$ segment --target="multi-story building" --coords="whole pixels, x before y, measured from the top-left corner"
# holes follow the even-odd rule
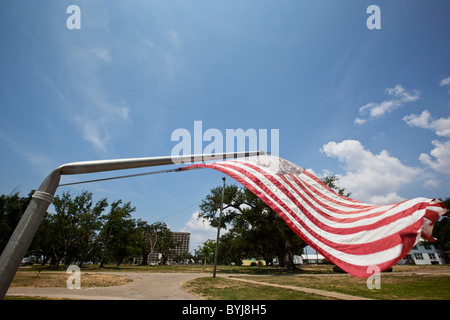
[[[178,244],[173,250],[174,256],[179,255],[187,254],[189,252],[190,238],[190,233],[186,232],[171,232],[174,239]],[[159,264],[162,256],[160,252],[152,252],[147,257],[147,265],[154,265]],[[133,264],[141,264],[142,260],[142,257],[133,257]],[[166,263],[171,264],[175,261],[170,257]]]
[[[190,237],[190,233],[186,232],[173,232],[172,234],[174,238],[175,241],[179,243],[179,244],[174,250],[176,255],[187,254],[189,251]]]
[[[398,263],[401,264],[412,264],[421,265],[442,264],[446,264],[446,259],[444,254],[441,249],[436,248],[433,244],[425,244],[421,243],[414,246],[412,250]]]
[[[402,265],[407,264],[424,265],[439,264],[443,264],[448,263],[449,260],[445,253],[433,244],[431,243],[419,243],[413,247],[411,251],[401,260],[397,263]],[[298,259],[296,264],[313,263],[322,263],[326,261],[324,257],[316,252],[315,250],[308,246],[304,248],[304,253],[300,256],[293,256]]]

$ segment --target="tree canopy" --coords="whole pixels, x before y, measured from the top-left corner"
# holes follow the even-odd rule
[[[171,251],[177,244],[173,239],[171,232],[167,225],[160,222],[150,225],[146,222],[132,217],[136,209],[130,202],[125,203],[121,199],[108,204],[106,197],[94,203],[92,192],[84,191],[77,195],[73,195],[68,192],[55,196],[53,201],[54,213],[47,212],[27,252],[27,256],[34,257],[43,264],[49,263],[57,267],[61,262],[65,264],[77,263],[81,267],[87,262],[100,263],[100,265],[113,263],[117,266],[135,256],[147,257],[149,253],[155,250],[162,253],[164,262],[172,255]],[[32,192],[28,197],[21,197],[18,193],[8,196],[4,195],[0,196],[0,250],[3,250],[27,206],[30,201]],[[143,259],[144,264],[147,259]]]
[[[269,262],[273,257],[277,257],[281,267],[287,269],[295,269],[294,260],[294,255],[301,254],[303,248],[307,245],[286,224],[273,210],[246,188],[240,188],[235,185],[229,185],[225,187],[222,223],[222,227],[228,229],[228,233],[221,237],[222,241],[220,256],[223,262],[224,256],[229,262],[233,261],[238,264],[243,257],[261,257]],[[209,220],[212,226],[218,226],[218,215],[221,204],[222,186],[212,189],[199,206],[201,210],[199,217]]]
[[[134,256],[148,257],[150,253],[159,252],[164,263],[170,258],[181,258],[173,256],[173,250],[177,245],[168,226],[162,222],[156,222],[150,225],[146,222],[132,217],[136,209],[131,203],[118,200],[109,204],[106,198],[94,202],[92,192],[84,191],[77,195],[73,195],[68,192],[55,196],[53,203],[55,212],[46,214],[27,252],[27,256],[39,257],[41,264],[49,263],[53,265],[77,263],[80,267],[89,262],[104,264],[114,263],[118,266]],[[248,189],[231,184],[225,187],[222,227],[228,231],[222,234],[219,244],[219,264],[240,264],[241,259],[250,258],[264,259],[269,265],[275,256],[283,269],[294,269],[293,256],[301,254],[307,244],[287,226],[281,217]],[[0,195],[0,252],[3,250],[31,199],[32,192],[23,198],[18,193],[7,195]],[[199,218],[208,219],[212,226],[217,227],[221,203],[222,185],[210,190],[199,206],[201,211]],[[448,211],[435,225],[433,234],[438,240],[437,244],[445,251],[450,250],[450,215]],[[205,263],[211,263],[214,257],[215,240],[208,240],[195,251],[195,257]],[[337,177],[331,176],[322,180],[341,195],[350,196],[344,189],[336,186]],[[444,200],[446,207],[450,208],[450,197]],[[141,262],[146,265],[146,258]]]

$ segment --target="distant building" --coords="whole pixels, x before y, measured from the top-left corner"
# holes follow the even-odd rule
[[[162,254],[157,252],[152,252],[154,253],[149,253],[147,259],[147,264],[150,265],[156,265],[160,264],[160,262],[162,258]]]
[[[316,264],[323,263],[325,258],[321,255],[317,253],[313,254],[309,254],[295,255],[293,257],[293,261],[294,265],[312,264]],[[275,267],[279,265],[279,261],[277,257],[273,258],[272,263]]]
[[[190,233],[186,232],[172,232],[172,235],[175,241],[179,243],[172,251],[174,252],[174,256],[187,254],[189,252],[190,238]],[[157,265],[161,263],[161,259],[162,257],[161,253],[158,252],[148,253],[147,260],[147,265]],[[142,263],[142,256],[140,257],[134,257],[132,264],[138,265]],[[176,262],[171,258],[169,258],[167,262],[169,264]]]
[[[189,252],[190,238],[190,233],[186,232],[172,232],[175,241],[180,243],[179,244],[175,249],[173,249],[177,255],[187,254]]]
[[[449,259],[445,253],[434,245],[430,244],[419,243],[418,245],[414,246],[410,252],[401,260],[397,264],[413,264],[420,265],[443,264],[448,263]],[[319,254],[313,249],[308,246],[304,248],[304,252],[301,256],[301,264],[313,263],[313,264],[326,262],[326,258]]]
[[[326,261],[325,257],[320,254],[316,253],[312,254],[302,254],[300,257],[302,262],[300,263],[303,264],[318,264],[326,262]]]
[[[306,246],[303,250],[303,254],[299,257],[301,262],[297,264],[317,264],[326,262],[326,261],[325,257],[320,254],[315,250],[309,246]]]
[[[398,264],[409,264],[424,265],[439,264],[443,264],[447,263],[445,255],[441,250],[437,248],[432,244],[419,244],[414,246],[412,250],[401,260],[400,260]]]

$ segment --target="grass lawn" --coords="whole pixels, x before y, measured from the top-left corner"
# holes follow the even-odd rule
[[[415,274],[387,273],[380,276],[380,289],[368,289],[367,284],[367,280],[353,277],[348,275],[323,276],[301,276],[279,277],[270,277],[266,276],[258,277],[241,277],[264,282],[317,289],[342,293],[374,299],[393,300],[407,299],[410,300],[450,300],[450,275],[420,274]]]
[[[375,299],[392,300],[408,299],[435,300],[450,300],[450,266],[446,265],[420,266],[394,266],[393,273],[382,273],[380,280],[381,289],[368,290],[367,285],[367,280],[356,278],[347,274],[333,273],[332,266],[326,265],[304,266],[300,269],[292,272],[286,272],[274,267],[217,266],[217,274],[229,274],[235,277],[240,277],[268,283],[311,288],[336,292]],[[183,284],[184,289],[202,296],[207,299],[223,300],[293,300],[328,299],[327,297],[300,292],[293,290],[240,282],[232,279],[214,278],[208,276],[189,281]],[[183,266],[139,266],[123,265],[118,268],[111,266],[99,270],[97,266],[88,266],[81,269],[83,285],[87,287],[104,286],[113,286],[125,284],[131,280],[123,276],[110,272],[137,272],[204,273],[212,275],[213,267],[193,265]],[[50,267],[33,266],[21,268],[10,286],[33,287],[65,287],[68,276],[65,272],[67,267],[62,266],[56,270]]]
[[[213,273],[213,265],[166,265],[148,266],[126,265],[120,265],[118,268],[113,265],[107,265],[100,270],[98,265],[86,265],[81,268],[81,272],[132,272],[177,273]],[[332,266],[328,265],[308,266],[292,271],[283,271],[277,267],[264,266],[262,267],[240,266],[235,266],[219,265],[217,268],[217,273],[222,274],[248,274],[253,275],[292,274],[298,274],[309,273],[320,274],[324,273],[333,274]],[[40,272],[49,271],[57,271],[66,272],[67,266],[61,266],[57,268],[50,266],[33,265],[32,267],[21,267],[18,272],[33,271]]]
[[[354,277],[347,274],[336,274],[331,271],[331,266],[304,266],[301,271],[294,273],[273,272],[269,274],[260,272],[260,276],[252,276],[238,275],[237,277],[261,282],[318,289],[374,299],[391,300],[450,300],[450,267],[445,265],[421,266],[395,266],[393,273],[382,273],[380,277],[380,289],[368,289],[367,280]],[[263,299],[295,300],[326,299],[322,296],[313,295],[286,289],[259,286],[255,284],[243,283],[229,279],[198,278],[185,284],[185,289],[209,299]]]
[[[241,282],[224,278],[204,277],[189,281],[183,284],[183,289],[196,294],[204,298],[212,300],[329,300],[329,298],[323,296],[305,293],[293,290],[286,289]]]

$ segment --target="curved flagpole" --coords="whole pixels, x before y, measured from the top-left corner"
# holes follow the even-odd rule
[[[236,158],[260,155],[266,154],[262,151],[250,151],[248,152],[237,152],[216,154],[154,157],[93,161],[78,162],[65,164],[59,167],[49,174],[34,194],[28,206],[4,250],[0,258],[0,299],[3,299],[16,273],[25,254],[29,247],[50,204],[52,203],[54,195],[59,184],[61,175],[65,175],[89,173],[146,167],[197,162],[204,161],[229,159]]]

